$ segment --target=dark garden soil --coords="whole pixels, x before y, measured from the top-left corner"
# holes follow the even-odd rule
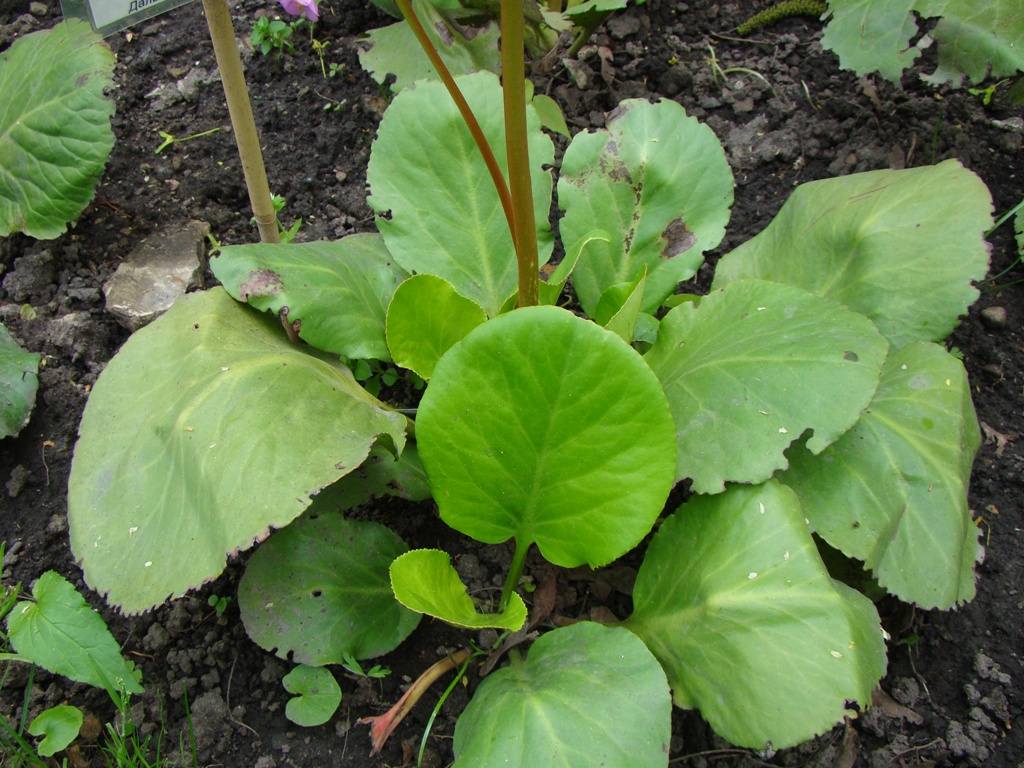
[[[193,3],[109,39],[117,56],[115,146],[94,200],[68,235],[46,243],[16,234],[0,243],[0,318],[27,348],[45,355],[37,406],[21,436],[0,441],[0,540],[8,542],[2,581],[27,584],[54,568],[84,590],[143,673],[146,693],[136,700],[135,716],[145,733],[165,731],[165,753],[175,750],[186,725],[186,691],[201,766],[395,766],[406,764],[408,745],[417,744],[437,691],[402,724],[380,757],[370,757],[367,731],[355,719],[379,713],[396,700],[403,685],[468,637],[428,620],[399,649],[380,660],[394,672],[383,681],[360,680],[338,671],[345,698],[337,715],[325,726],[303,730],[285,719],[282,677],[291,665],[258,648],[246,635],[233,600],[221,617],[206,603],[210,594],[233,596],[244,563],[233,563],[217,582],[144,616],[121,617],[85,586],[68,545],[66,502],[67,478],[79,420],[92,383],[129,333],[105,309],[101,287],[140,239],[201,219],[224,245],[257,240],[201,5]],[[669,97],[709,124],[725,145],[736,177],[736,204],[721,254],[763,229],[797,183],[865,170],[919,166],[956,157],[987,183],[1000,213],[1024,196],[1022,113],[997,96],[988,107],[968,92],[925,86],[912,71],[900,87],[838,71],[837,58],[820,47],[820,24],[816,20],[792,19],[743,41],[729,36],[750,11],[747,3],[652,0],[611,19],[583,53],[573,80],[561,64],[535,82],[562,102],[573,131],[600,126],[619,99]],[[905,766],[1024,766],[1024,517],[1020,503],[1024,481],[1024,330],[1024,267],[983,284],[981,299],[952,337],[969,371],[985,440],[975,464],[970,501],[987,549],[974,602],[954,612],[921,612],[887,600],[879,606],[892,640],[880,706],[800,748],[769,755],[730,749],[693,713],[675,712],[672,765]],[[326,60],[346,65],[343,74],[326,79],[307,39],[285,58],[253,56],[247,40],[255,16],[277,10],[265,0],[246,0],[233,6],[272,190],[288,199],[283,220],[304,219],[298,240],[333,239],[374,228],[364,186],[368,151],[387,97],[357,64],[358,36],[389,19],[353,0],[325,0],[316,38],[329,43]],[[500,584],[508,552],[452,536],[429,506],[389,502],[363,512],[393,526],[411,545],[448,548],[472,589]],[[105,693],[37,670],[28,692],[29,715],[66,700],[110,722],[115,713]],[[609,586],[563,573],[558,580],[557,615],[586,616],[595,604],[628,613],[625,597],[608,598]],[[58,3],[1,0],[0,44],[59,20]],[[434,725],[425,765],[449,765],[454,718],[469,696],[460,686]],[[12,722],[20,716],[28,677],[12,668],[0,693],[0,713]],[[993,236],[992,276],[1010,267],[1015,257],[1009,226]],[[221,131],[154,153],[161,130],[182,137],[216,128]],[[72,765],[104,765],[97,743],[84,741]],[[737,70],[716,82],[708,45],[721,68],[755,70],[763,79]],[[1005,307],[1007,321],[982,320],[981,309]],[[712,269],[705,265],[697,283],[706,290]],[[35,309],[35,319],[22,319],[25,304]]]

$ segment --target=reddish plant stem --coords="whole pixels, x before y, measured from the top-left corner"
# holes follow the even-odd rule
[[[396,0],[398,6],[417,39],[455,103],[473,138],[484,160],[498,194],[510,231],[514,247],[518,257],[519,245],[517,241],[513,201],[503,174],[495,156],[475,116],[412,8],[409,0]]]
[[[367,724],[371,726],[372,755],[378,754],[391,734],[422,696],[436,680],[449,671],[456,669],[469,657],[469,651],[462,650],[436,663],[426,670],[410,687],[394,706],[386,713],[380,716],[363,718],[357,721],[358,724]]]

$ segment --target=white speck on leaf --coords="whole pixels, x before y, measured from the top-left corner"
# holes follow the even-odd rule
[[[144,563],[144,566],[147,567],[147,568],[152,566],[152,561],[148,561]]]
[[[752,580],[756,578],[758,574],[756,572],[753,572],[749,573],[748,578],[750,580]]]
[[[135,532],[138,530],[138,526],[134,526],[129,529],[129,537],[133,537]]]
[[[784,554],[784,561],[788,561],[790,557],[790,553],[787,549]]]
[[[227,372],[229,369],[230,368],[226,366],[222,366],[220,370],[223,372]]]
[[[764,504],[760,501],[758,501],[760,512],[761,514],[765,514],[766,510]]]
[[[785,428],[783,427],[778,430],[780,434],[788,434],[788,430]]]
[[[839,652],[832,650],[834,651],[830,651],[831,655],[834,657],[838,659],[844,657],[842,656],[844,655]]]

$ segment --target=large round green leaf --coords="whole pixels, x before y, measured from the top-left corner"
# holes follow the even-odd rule
[[[446,552],[438,550],[420,549],[406,553],[392,562],[390,570],[392,587],[398,600],[408,608],[440,619],[456,626],[473,629],[490,627],[518,631],[526,623],[527,611],[524,601],[517,593],[511,593],[509,604],[504,611],[496,613],[479,613]]]
[[[874,605],[864,596],[829,577],[805,523],[798,498],[791,490],[772,481],[759,487],[735,486],[717,497],[694,497],[664,522],[649,547],[633,590],[635,612],[624,625],[638,634],[665,667],[677,706],[698,709],[716,731],[737,746],[782,748],[796,744],[826,730],[850,713],[845,702],[869,703],[873,688],[885,670],[886,657],[882,631]]]
[[[332,242],[277,244],[254,244],[224,247],[210,263],[211,269],[232,296],[257,308],[278,313],[287,308],[287,322],[298,325],[298,334],[304,340],[320,349],[354,359],[389,359],[384,330],[387,307],[397,286],[407,275],[392,259],[378,234],[357,234]]]
[[[91,200],[115,139],[109,122],[115,106],[103,93],[113,87],[114,55],[86,23],[72,18],[47,31],[29,34],[14,42],[0,59],[0,237],[19,230],[38,239],[52,239],[64,233],[67,223],[76,219]]]
[[[604,565],[629,550],[651,529],[674,482],[674,428],[662,388],[641,357],[613,333],[556,307],[532,307],[505,314],[476,328],[441,359],[419,408],[416,428],[419,451],[443,520],[453,527],[483,542],[498,543],[513,537],[523,548],[536,541],[544,557],[561,566]]]
[[[761,278],[794,285],[821,296],[830,297],[870,318],[892,345],[898,348],[914,340],[937,341],[946,337],[979,293],[971,284],[986,276],[990,251],[983,235],[992,224],[990,195],[982,180],[952,159],[938,165],[898,171],[874,171],[799,185],[766,230],[723,257],[716,268],[715,289],[742,278]]]
[[[796,288],[766,281],[746,280],[729,285],[703,298],[698,305],[688,302],[671,311],[661,322],[657,340],[645,357],[665,388],[678,431],[678,478],[692,477],[696,492],[719,493],[727,482],[760,482],[787,465],[783,451],[807,429],[814,430],[806,445],[818,453],[855,423],[875,392],[887,345],[870,321],[830,300],[823,299]]]
[[[458,294],[448,282],[440,278],[425,274],[413,276],[398,287],[388,307],[386,324],[387,340],[394,362],[398,365],[412,370],[425,379],[429,379],[438,359],[455,343],[487,319],[483,309],[472,301]]]
[[[41,355],[27,352],[20,347],[3,324],[0,324],[0,438],[16,435],[27,423],[34,404],[38,387],[38,371]]]
[[[711,129],[688,116],[680,105],[665,99],[654,105],[640,99],[625,101],[608,116],[605,130],[577,133],[564,155],[558,187],[559,204],[566,212],[559,225],[562,241],[571,244],[594,229],[603,229],[612,236],[607,242],[594,243],[581,257],[572,277],[576,293],[587,314],[593,317],[599,300],[610,286],[634,280],[644,265],[648,269],[642,310],[653,314],[681,281],[691,278],[703,260],[703,252],[716,246],[723,238],[733,198],[733,178],[723,150]]]
[[[409,272],[431,274],[445,279],[461,294],[483,307],[489,316],[497,315],[503,302],[515,291],[519,272],[509,229],[496,190],[479,151],[448,92],[440,82],[421,81],[397,95],[382,120],[371,153],[367,179],[372,193],[367,202],[379,215],[377,225],[396,261]],[[541,264],[550,256],[553,240],[548,221],[552,183],[548,168],[553,162],[553,143],[543,132],[533,106],[527,106],[527,126],[535,210]],[[476,115],[503,172],[507,174],[503,117],[503,98],[498,78],[488,71],[457,78],[460,89]]]
[[[980,557],[979,530],[971,518],[966,494],[971,467],[981,439],[964,366],[939,346],[919,341],[898,351],[886,362],[880,386],[869,408],[854,428],[817,457],[797,446],[789,453],[791,468],[779,478],[799,494],[812,528],[833,546],[866,563],[882,586],[903,600],[929,608],[947,609],[974,597],[974,566]]]
[[[642,642],[625,630],[586,622],[548,632],[532,645],[527,659],[492,673],[481,685],[457,723],[454,738],[455,768],[582,768],[589,765],[610,768],[663,768],[667,766],[671,728],[671,700],[664,672]]]
[[[133,335],[100,376],[85,409],[69,482],[69,517],[72,549],[82,564],[87,582],[129,613],[145,610],[220,574],[229,554],[249,547],[295,519],[310,504],[310,495],[357,468],[382,434],[399,450],[404,443],[404,419],[366,394],[343,365],[323,354],[289,343],[278,321],[241,306],[219,288],[183,297],[162,318]]]
[[[313,666],[342,663],[347,655],[360,660],[378,656],[393,650],[417,627],[420,615],[403,607],[392,594],[389,577],[389,564],[409,549],[397,535],[379,523],[345,519],[339,512],[327,509],[315,501],[308,514],[275,534],[252,555],[238,589],[238,599],[242,620],[250,637],[263,648],[300,663]]]

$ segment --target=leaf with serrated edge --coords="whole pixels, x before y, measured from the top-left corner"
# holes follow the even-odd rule
[[[509,228],[495,187],[473,138],[444,86],[439,82],[421,81],[397,95],[381,120],[366,176],[371,192],[368,203],[378,214],[377,226],[395,260],[409,272],[434,275],[448,280],[459,294],[482,306],[489,316],[494,316],[517,286],[518,268]],[[527,129],[540,264],[549,259],[554,241],[549,222],[552,182],[549,167],[555,161],[552,141],[542,130],[534,108],[527,105]],[[506,173],[502,91],[497,76],[487,71],[457,78],[458,85],[476,115],[501,168]]]
[[[75,220],[93,198],[95,187],[113,146],[114,138],[110,122],[115,103],[103,93],[113,87],[114,55],[85,22],[71,18],[48,31],[32,33],[15,41],[4,53],[0,66],[0,237],[18,231],[39,239],[53,239],[64,233],[68,223]]]
[[[453,747],[456,759],[453,768],[576,768],[599,765],[608,768],[666,768],[671,730],[671,700],[664,672],[642,642],[622,628],[609,628],[587,621],[545,633],[530,648],[528,658],[494,672],[484,680],[456,724]]]
[[[711,130],[686,114],[678,104],[664,100],[654,105],[641,100],[627,100],[607,116],[607,127],[594,133],[578,133],[564,154],[558,185],[558,200],[565,213],[559,224],[562,240],[570,244],[598,227],[610,233],[609,243],[593,243],[580,259],[573,273],[574,286],[581,305],[589,316],[594,317],[598,300],[610,286],[633,280],[644,264],[648,269],[642,312],[654,313],[679,282],[691,278],[704,259],[702,254],[722,241],[733,198],[733,178],[722,147]]]
[[[3,324],[0,324],[0,438],[16,435],[27,423],[34,404],[38,388],[38,369],[41,355],[27,352],[20,347]]]
[[[352,359],[389,359],[384,330],[387,307],[398,285],[408,275],[392,259],[378,234],[355,234],[337,241],[281,244],[254,244],[223,247],[210,264],[211,270],[235,299],[275,314],[287,307],[287,322],[298,323],[299,336],[314,347]]]
[[[646,535],[660,513],[674,480],[674,426],[661,385],[640,356],[615,334],[557,307],[520,308],[477,327],[440,360],[419,407],[416,428],[419,452],[443,520],[456,529],[485,543],[499,543],[511,538],[524,548],[535,542],[546,559],[565,567],[604,565],[628,551]]]
[[[294,669],[282,679],[282,684],[289,693],[298,694],[286,703],[285,714],[290,721],[304,727],[314,727],[326,723],[336,711],[342,699],[342,691],[332,673],[325,668],[300,665]]]
[[[856,426],[816,458],[797,445],[789,453],[791,468],[779,477],[800,495],[806,515],[816,533],[849,556],[865,561],[881,585],[900,599],[925,607],[946,609],[974,598],[974,565],[980,558],[979,529],[972,521],[966,494],[972,464],[981,440],[964,366],[939,346],[919,341],[898,351],[886,363],[876,396]]]
[[[677,478],[692,478],[696,492],[719,493],[727,482],[761,482],[786,465],[784,450],[808,428],[814,433],[808,442],[809,449],[818,453],[855,423],[875,392],[887,345],[870,320],[831,301],[789,286],[757,280],[746,280],[731,284],[703,298],[697,306],[689,302],[676,307],[662,320],[657,339],[645,358],[661,381],[671,406],[678,433]]]
[[[634,614],[623,624],[641,637],[665,668],[678,707],[698,708],[717,733],[738,746],[783,748],[800,743],[828,729],[850,713],[846,701],[869,704],[871,692],[886,669],[886,654],[878,615],[871,601],[828,576],[803,517],[798,498],[790,489],[771,481],[761,486],[733,486],[717,497],[694,497],[664,522],[650,544],[633,590]]]
[[[274,535],[257,550],[250,559],[238,589],[238,604],[247,633],[257,644],[279,656],[312,666],[342,663],[347,655],[360,660],[379,656],[396,648],[417,626],[421,617],[398,603],[392,593],[389,576],[390,563],[409,549],[402,540],[385,526],[370,521],[348,520],[318,496],[305,515]]]
[[[136,680],[134,668],[121,655],[120,647],[97,612],[90,607],[72,584],[54,571],[47,571],[37,581],[32,591],[35,602],[24,601],[17,604],[7,618],[9,640],[18,653],[51,672],[107,690],[115,699],[123,692],[135,694],[142,693],[143,689]]]
[[[822,38],[822,46],[837,53],[842,68],[851,69],[859,75],[864,75],[877,71],[888,80],[898,82],[903,70],[913,65],[922,52],[909,42],[917,32],[917,23],[911,12],[918,0],[830,0],[828,5],[831,15]]]
[[[512,592],[508,606],[503,612],[480,614],[450,561],[448,554],[442,551],[421,549],[411,551],[395,559],[390,568],[391,582],[396,599],[409,609],[435,617],[455,626],[472,629],[491,627],[516,631],[525,624],[527,613],[526,605],[518,594]]]
[[[460,295],[446,280],[430,275],[415,276],[403,282],[395,293],[388,307],[386,324],[387,342],[396,365],[413,370],[424,379],[429,379],[438,359],[455,343],[462,339],[467,333],[488,319],[483,309],[474,302]]]
[[[981,180],[953,159],[938,165],[898,171],[875,171],[801,184],[766,229],[722,258],[716,267],[714,289],[743,278],[759,278],[797,286],[821,296],[827,296],[870,318],[893,346],[898,348],[914,340],[937,341],[946,337],[979,294],[971,283],[983,279],[988,269],[990,248],[983,235],[992,226],[990,193]]]
[[[822,39],[822,45],[839,56],[841,66],[862,75],[877,71],[890,81],[898,82],[903,71],[913,65],[922,50],[909,42],[918,33],[918,23],[913,11],[923,18],[942,17],[928,35],[938,43],[938,66],[933,74],[921,76],[927,82],[961,84],[964,78],[976,83],[987,77],[995,79],[1011,75],[1024,67],[1024,10],[1017,0],[844,0],[829,0],[831,17]]]
[[[961,85],[965,77],[972,83],[979,83],[987,77],[993,80],[1014,75],[1020,70],[1024,70],[1024,7],[1019,0],[921,0],[920,4],[933,6],[920,9],[923,16],[938,15],[942,17],[931,32],[938,45],[938,65],[933,73],[922,76],[925,81],[934,84],[949,82],[956,86]]]
[[[133,335],[106,367],[92,391],[82,420],[69,482],[69,519],[72,549],[81,562],[87,582],[129,613],[145,610],[219,575],[231,553],[247,548],[298,517],[309,504],[311,495],[358,467],[378,437],[399,451],[404,444],[405,418],[382,405],[360,387],[347,368],[327,354],[289,343],[278,321],[238,304],[221,288],[182,297],[162,318]]]

